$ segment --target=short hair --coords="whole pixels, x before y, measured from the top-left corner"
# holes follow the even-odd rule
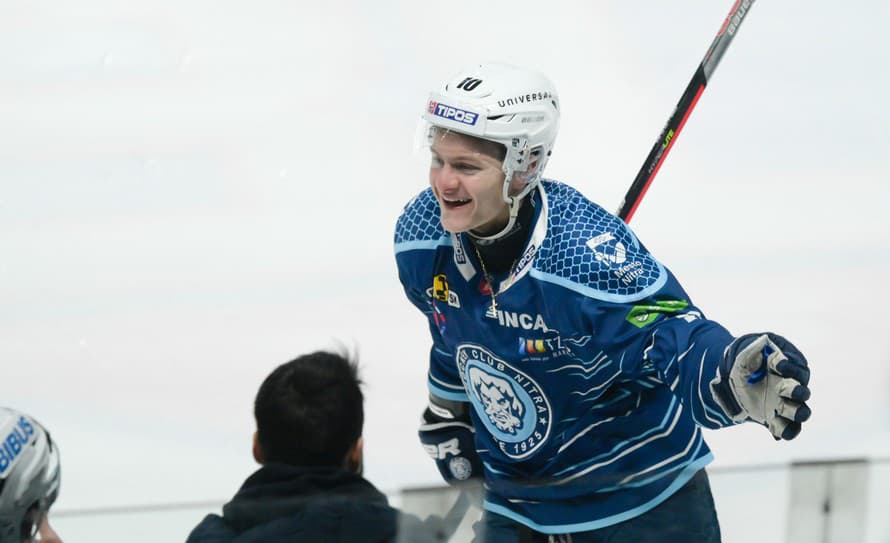
[[[319,351],[301,356],[278,367],[264,380],[256,396],[254,408],[258,438],[264,462],[276,462],[294,465],[341,466],[349,450],[363,433],[363,399],[357,361],[347,355],[324,351]]]

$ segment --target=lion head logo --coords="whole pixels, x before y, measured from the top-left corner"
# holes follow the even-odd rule
[[[470,369],[469,376],[475,396],[483,405],[490,421],[500,430],[514,435],[522,426],[522,418],[524,411],[523,405],[516,396],[509,382],[502,378],[494,376],[474,367]]]

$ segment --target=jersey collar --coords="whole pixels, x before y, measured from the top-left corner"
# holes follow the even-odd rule
[[[538,251],[546,236],[547,230],[548,206],[547,196],[542,183],[538,183],[537,194],[540,199],[537,215],[530,238],[520,256],[512,267],[507,278],[500,282],[495,295],[501,294],[527,274],[530,270]],[[471,244],[470,240],[465,240],[462,234],[450,233],[454,256],[454,263],[465,280],[470,281],[478,272],[471,259],[467,257],[467,247]],[[531,193],[530,197],[535,197],[535,193]]]

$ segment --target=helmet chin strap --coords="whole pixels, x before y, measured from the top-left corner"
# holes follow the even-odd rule
[[[505,227],[495,234],[487,236],[481,236],[471,231],[470,232],[475,239],[485,241],[494,241],[504,236],[508,233],[511,232],[515,224],[523,199],[524,194],[513,197],[508,195],[509,209],[509,219]]]
[[[499,231],[493,235],[483,236],[470,232],[476,240],[489,241],[493,241],[501,238],[513,230],[519,212],[521,208],[524,197],[529,194],[534,187],[534,177],[529,181],[517,195],[513,196],[509,194],[514,169],[506,166],[504,168],[505,178],[502,190],[502,195],[505,202],[509,207],[509,218],[507,224]]]

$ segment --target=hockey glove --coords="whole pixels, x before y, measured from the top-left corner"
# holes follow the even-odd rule
[[[482,464],[475,447],[475,432],[467,412],[452,415],[461,409],[445,410],[435,402],[431,402],[431,407],[424,411],[418,434],[424,449],[435,462],[444,480],[451,484],[483,476]],[[448,413],[448,418],[439,415],[439,413]]]
[[[770,333],[742,335],[728,346],[720,363],[718,374],[710,383],[712,394],[725,413],[735,421],[753,420],[767,427],[776,439],[793,439],[801,432],[801,424],[811,416],[811,409],[804,403],[810,396],[808,385],[810,374],[806,360],[797,348],[782,336]]]

